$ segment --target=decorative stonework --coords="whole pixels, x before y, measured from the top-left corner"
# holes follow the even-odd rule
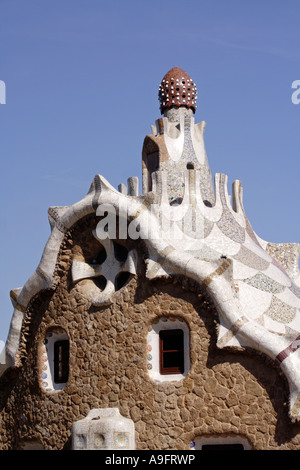
[[[104,240],[99,240],[99,248],[100,256],[92,260],[92,264],[90,264],[74,259],[72,265],[72,279],[74,283],[87,279],[97,279],[101,278],[103,282],[92,287],[85,287],[83,295],[86,295],[91,301],[93,306],[107,305],[113,302],[113,294],[118,290],[124,286],[131,276],[136,274],[136,251],[129,251],[125,248],[109,239]],[[122,250],[121,257],[117,254]],[[94,232],[96,238],[96,232]],[[100,252],[100,246],[102,249]]]
[[[87,417],[74,423],[72,427],[72,450],[135,450],[135,434],[134,424],[132,420],[122,416],[117,408],[105,408],[103,409],[93,409],[88,413]]]
[[[182,106],[190,108],[195,112],[196,111],[197,89],[195,84],[189,75],[185,71],[178,67],[174,67],[163,78],[159,88],[160,109],[162,114],[167,109],[173,106],[179,107]]]

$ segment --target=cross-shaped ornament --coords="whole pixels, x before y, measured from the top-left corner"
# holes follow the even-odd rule
[[[122,257],[116,258],[116,243],[107,238],[101,241],[101,244],[104,248],[106,253],[106,257],[104,261],[100,263],[96,261],[92,264],[87,263],[74,259],[71,268],[73,282],[77,282],[84,279],[90,279],[102,277],[107,281],[103,290],[99,288],[97,290],[97,294],[92,293],[92,304],[95,306],[107,305],[112,303],[112,295],[124,285],[130,276],[130,274],[135,275],[136,273],[136,263],[137,259],[135,250],[131,250],[126,254],[126,250],[122,249]],[[120,273],[124,273],[123,280],[120,277]],[[128,273],[128,277],[126,277],[126,273]]]

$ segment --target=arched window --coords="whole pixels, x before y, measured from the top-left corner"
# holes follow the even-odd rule
[[[160,374],[164,375],[171,374],[184,374],[184,333],[182,329],[168,329],[166,330],[161,330],[159,333],[159,358]]]
[[[65,386],[68,380],[69,372],[69,341],[67,333],[61,328],[54,328],[48,330],[44,339],[41,354],[40,378],[42,388],[46,391],[53,391],[62,390]]]
[[[54,383],[59,384],[66,383],[68,379],[69,369],[69,339],[63,339],[54,342]]]
[[[215,451],[220,450],[251,450],[252,447],[249,441],[243,436],[236,435],[232,434],[233,435],[221,436],[223,435],[201,436],[196,436],[192,443],[191,441],[190,448],[193,450]]]
[[[154,323],[147,336],[147,365],[150,377],[157,382],[183,380],[189,371],[190,365],[190,361],[189,328],[183,319],[172,317],[167,318],[162,318]]]

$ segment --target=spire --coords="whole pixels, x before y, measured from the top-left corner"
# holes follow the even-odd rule
[[[178,67],[174,67],[165,75],[159,87],[159,92],[160,110],[162,115],[168,109],[172,107],[182,107],[191,108],[195,114],[196,108],[197,90],[196,85],[188,74],[182,69]]]

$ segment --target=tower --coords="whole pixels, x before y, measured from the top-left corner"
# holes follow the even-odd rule
[[[143,193],[151,191],[153,184],[153,174],[158,170],[164,173],[167,181],[169,201],[171,205],[181,203],[184,195],[187,182],[192,182],[194,175],[193,170],[199,171],[201,194],[205,204],[211,207],[214,203],[214,194],[211,175],[205,148],[204,140],[205,122],[195,123],[194,115],[196,111],[197,93],[196,85],[192,79],[185,71],[178,67],[174,67],[166,73],[159,86],[159,100],[162,117],[156,120],[156,124],[152,126],[152,134],[145,137],[142,154],[143,164]]]

